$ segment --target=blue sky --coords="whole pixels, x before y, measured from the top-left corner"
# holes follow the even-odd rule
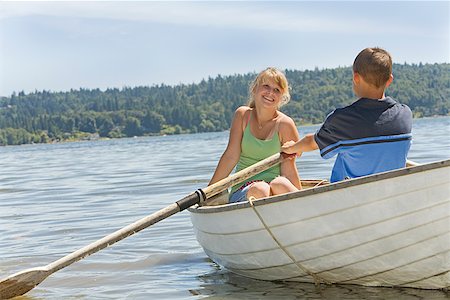
[[[59,91],[83,88],[116,88],[165,84],[169,85],[196,83],[209,77],[257,72],[268,66],[298,70],[330,68],[351,65],[356,54],[365,47],[380,46],[390,51],[395,63],[437,63],[450,62],[450,1],[406,1],[324,1],[289,1],[285,2],[257,1],[133,1],[0,1],[0,96],[10,96],[13,91],[32,92],[36,90]]]

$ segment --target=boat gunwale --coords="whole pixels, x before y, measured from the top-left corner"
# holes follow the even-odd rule
[[[248,201],[230,204],[230,203],[214,206],[202,206],[196,205],[187,209],[191,213],[214,213],[234,210],[248,208],[252,206],[257,206],[264,205],[276,202],[291,200],[295,198],[300,198],[349,187],[388,179],[417,173],[450,166],[450,159],[449,159],[418,165],[365,176],[337,182],[284,194],[273,196],[252,201],[252,204]]]

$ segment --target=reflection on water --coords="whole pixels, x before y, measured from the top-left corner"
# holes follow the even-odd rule
[[[313,284],[292,282],[269,282],[250,279],[221,270],[216,266],[216,271],[198,277],[202,283],[200,288],[189,291],[194,295],[199,295],[206,296],[206,299],[219,299],[223,300],[240,299],[271,299],[275,300],[282,299],[353,299],[371,299],[375,300],[394,299],[404,300],[411,299],[448,299],[450,295],[443,291],[433,291],[405,288],[391,288],[367,287],[352,285],[326,285],[322,284],[317,286]]]
[[[65,144],[0,147],[0,277],[33,267],[45,265],[178,200],[197,189],[206,186],[227,143],[228,132],[70,143]],[[369,288],[354,286],[316,286],[312,284],[269,282],[253,280],[229,273],[210,261],[196,241],[188,212],[182,212],[52,275],[22,299],[262,299],[446,299],[448,295],[442,292],[409,289]],[[449,158],[450,117],[444,118],[414,120],[414,139],[409,158],[421,163]],[[322,160],[317,152],[303,154],[297,162],[301,178],[328,178],[334,160]],[[317,126],[299,127],[301,135],[316,130]]]

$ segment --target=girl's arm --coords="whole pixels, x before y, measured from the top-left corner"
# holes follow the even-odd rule
[[[279,131],[282,145],[288,141],[295,141],[295,142],[299,140],[299,135],[297,129],[293,120],[289,117],[284,117],[280,125]],[[299,189],[301,189],[300,179],[297,168],[295,162],[295,157],[291,157],[293,158],[283,160],[281,164],[281,175],[285,177],[290,180],[293,185]]]
[[[241,144],[243,133],[243,122],[245,113],[250,109],[246,106],[242,106],[237,109],[234,116],[230,130],[230,134],[228,144],[226,149],[222,155],[219,161],[213,176],[210,181],[208,185],[213,184],[222,179],[227,177],[231,173],[233,169],[236,165],[239,159],[241,152]]]

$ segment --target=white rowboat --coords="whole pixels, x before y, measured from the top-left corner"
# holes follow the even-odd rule
[[[197,240],[211,260],[233,272],[253,279],[325,283],[354,284],[369,286],[395,286],[431,289],[448,289],[450,285],[450,159],[340,182],[312,187],[296,192],[253,201],[215,206],[195,206],[189,209]]]

